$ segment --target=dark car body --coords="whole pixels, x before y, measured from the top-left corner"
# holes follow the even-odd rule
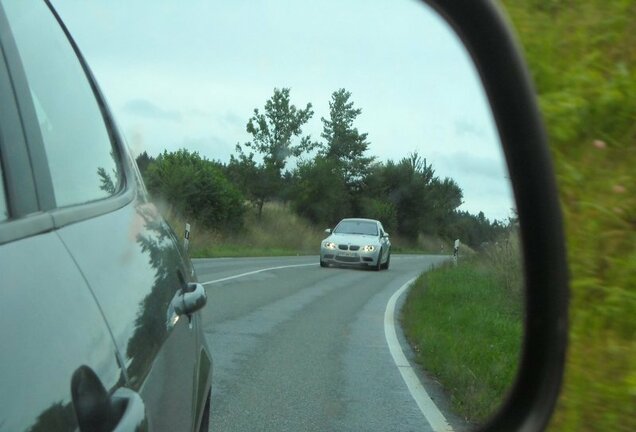
[[[136,165],[118,132],[104,100],[86,64],[53,9],[45,2],[2,1],[0,7],[0,276],[3,298],[0,304],[0,430],[67,431],[82,429],[81,415],[89,422],[108,422],[118,430],[187,431],[206,429],[213,364],[196,309],[205,304],[205,295],[188,258],[174,234],[148,199]],[[101,404],[88,401],[95,387],[90,377],[95,376],[105,389],[111,411],[134,418],[100,417]],[[194,306],[185,306],[193,296],[197,296]]]

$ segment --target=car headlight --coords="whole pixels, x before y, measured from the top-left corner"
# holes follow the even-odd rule
[[[322,245],[326,248],[329,249],[336,249],[337,247],[338,246],[334,243],[332,242],[326,242]]]
[[[375,246],[373,245],[366,245],[362,248],[363,252],[373,252],[375,250]]]

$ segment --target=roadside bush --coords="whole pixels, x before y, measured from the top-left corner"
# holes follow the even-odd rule
[[[147,168],[145,179],[147,187],[153,198],[167,205],[167,213],[174,214],[196,221],[203,226],[216,229],[237,230],[243,226],[244,214],[243,196],[226,178],[218,167],[212,162],[199,156],[196,152],[191,153],[184,149],[170,153],[165,151]]]

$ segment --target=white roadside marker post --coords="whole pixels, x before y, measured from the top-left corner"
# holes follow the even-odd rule
[[[459,253],[460,241],[459,239],[456,239],[454,243],[454,248],[453,257],[455,267],[457,265],[458,257]]]
[[[185,251],[187,252],[188,250],[190,234],[190,229],[191,227],[189,223],[186,223],[185,227],[184,236],[184,242],[183,246]]]

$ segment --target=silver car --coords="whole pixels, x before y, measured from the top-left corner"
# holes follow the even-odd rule
[[[340,221],[333,231],[329,229],[324,231],[330,235],[321,242],[320,261],[321,267],[327,267],[331,264],[346,265],[362,265],[371,267],[377,270],[389,268],[391,250],[391,244],[389,240],[389,234],[385,232],[381,223],[377,220],[356,218],[348,218]]]

